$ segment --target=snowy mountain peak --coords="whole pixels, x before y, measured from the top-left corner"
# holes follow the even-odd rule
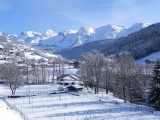
[[[48,29],[48,31],[47,29],[45,33],[43,33],[42,38],[43,40],[53,37],[57,35],[57,33],[50,29]]]
[[[125,29],[125,27],[118,25],[114,25],[113,24],[109,25],[103,26],[100,28],[105,29],[108,31],[114,31],[118,33],[123,30]]]
[[[141,29],[149,26],[151,24],[145,21],[139,21],[137,22],[131,26],[131,29]]]
[[[37,36],[42,34],[37,32],[31,31],[29,31],[25,33],[26,35],[26,36],[30,37],[34,37],[36,35]]]
[[[0,32],[0,36],[5,36],[8,35],[4,32]]]
[[[7,36],[9,40],[17,40],[17,38],[18,36],[14,34],[9,35]]]
[[[71,29],[57,33],[50,29],[46,30],[43,34],[41,34],[37,32],[31,31],[25,32],[21,32],[20,35],[16,36],[12,36],[7,35],[7,37],[11,40],[16,40],[21,41],[26,44],[30,44],[30,45],[38,47],[43,49],[52,51],[56,50],[60,50],[75,47],[81,45],[87,42],[90,42],[98,40],[111,39],[115,39],[120,37],[124,37],[130,34],[138,31],[150,25],[148,22],[144,21],[140,21],[138,22],[137,22],[130,27],[127,28],[123,26],[111,24],[100,27],[99,27],[95,29],[92,27],[82,27],[78,30],[75,30]],[[5,35],[5,33],[0,33],[0,34]]]
[[[149,26],[151,24],[145,21],[140,21],[135,23],[131,26],[132,27],[127,28],[120,32],[120,34],[116,37],[124,37],[130,34],[138,31],[144,28]]]
[[[29,32],[22,32],[18,35],[17,40],[25,40],[29,38],[37,37],[41,35],[40,33],[32,31],[27,31]]]
[[[78,32],[78,33],[86,35],[90,35],[94,33],[95,32],[93,27],[81,27]]]
[[[63,34],[65,36],[70,34],[74,34],[78,32],[78,30],[68,29],[70,30],[63,31],[65,32],[60,32],[60,34]]]
[[[116,25],[107,25],[105,26],[100,27],[96,29],[95,30],[95,34],[92,35],[92,36],[95,40],[102,39],[100,40],[105,39],[112,39],[116,38],[119,33],[125,29],[124,27]]]
[[[69,34],[76,33],[79,31],[77,30],[70,29],[64,32],[67,32]]]

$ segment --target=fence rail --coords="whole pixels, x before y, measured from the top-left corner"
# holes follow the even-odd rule
[[[1,99],[7,104],[7,106],[19,113],[24,120],[29,120],[29,118],[19,109],[14,105],[11,105],[5,98]]]
[[[121,114],[124,110],[131,111],[129,112],[136,111],[146,111],[152,113],[154,113],[155,112],[153,108],[147,106],[135,104],[133,102],[133,104],[128,102],[124,104],[124,103],[116,99],[115,100],[107,98],[109,97],[107,96],[103,96],[103,97],[92,95],[94,94],[85,94],[87,93],[77,94],[67,93],[62,95],[53,97],[54,96],[41,96],[38,101],[33,100],[34,96],[31,101],[32,103],[37,102],[41,102],[42,106],[43,106],[42,109],[33,109],[34,104],[32,104],[32,114],[34,113],[48,111],[49,113],[49,111],[53,112],[58,109],[70,109],[70,105],[67,102],[62,104],[62,107],[58,108],[55,107],[54,104],[56,101],[60,101],[62,100],[64,101],[68,99],[73,99],[73,106],[75,103],[75,98],[79,97],[83,99],[79,101],[79,102],[81,106],[85,106],[86,105],[84,100],[89,98],[90,100],[88,105],[93,105],[96,100],[96,102],[97,105],[104,104],[109,104],[108,111],[104,112],[108,114],[105,115],[111,116],[113,113],[114,108],[116,107],[117,112]],[[87,109],[85,113],[80,111],[74,111],[75,114],[74,119],[75,120],[82,120],[82,119],[86,120],[90,120],[104,116],[104,113],[102,109],[101,108],[97,108],[97,110],[93,110]],[[12,109],[13,109],[19,113],[22,117],[25,120],[43,120],[45,117],[34,116],[33,118],[26,116],[29,113],[23,114],[25,113],[22,108],[22,106],[21,107],[21,108],[17,106],[16,105],[15,103],[13,104],[8,101],[7,98],[2,98],[5,103]],[[70,118],[71,116],[64,112],[61,116],[63,120],[70,120]],[[52,105],[53,109],[49,109],[44,106],[48,104],[44,104],[47,103],[52,103]],[[46,119],[52,120],[56,120],[56,116],[50,116]],[[25,98],[23,99],[22,100],[22,105],[25,103],[24,99],[27,99]],[[68,94],[69,94],[69,96],[65,96]],[[50,101],[54,101],[53,103]],[[45,99],[42,98],[45,97]],[[52,99],[55,98],[57,99]]]

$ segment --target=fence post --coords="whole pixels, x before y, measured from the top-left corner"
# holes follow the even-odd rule
[[[77,120],[78,120],[78,110],[77,112]]]
[[[64,120],[65,120],[65,112],[64,114]]]
[[[25,120],[29,120],[29,119],[21,110],[16,107],[16,105],[12,105],[8,102],[7,101],[4,97],[2,100],[6,103],[6,105],[12,109],[13,109],[20,114],[23,119]],[[14,104],[14,103],[13,102],[13,104]],[[21,105],[21,107],[22,107],[22,106]]]

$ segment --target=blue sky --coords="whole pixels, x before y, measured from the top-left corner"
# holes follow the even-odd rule
[[[0,31],[6,32],[10,34],[13,33],[17,34],[22,31],[26,31],[31,30],[35,31],[42,32],[50,28],[57,32],[69,29],[77,29],[83,26],[90,26],[97,27],[109,24],[116,24],[120,25],[129,26],[133,24],[134,22],[144,20],[153,23],[160,22],[160,13],[159,15],[160,7],[160,0],[0,0]]]

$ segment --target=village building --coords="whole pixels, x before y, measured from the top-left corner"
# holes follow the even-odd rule
[[[71,85],[67,87],[68,91],[71,92],[78,92],[82,91],[83,87],[84,86],[78,85]]]
[[[146,65],[155,65],[156,62],[154,61],[152,61],[148,59],[146,59],[145,62]]]
[[[79,81],[81,80],[77,77],[78,76],[65,74],[58,77],[58,84],[59,84],[66,87],[67,88],[69,92],[77,92],[82,91],[84,85],[83,81]]]
[[[4,48],[1,44],[0,46],[0,50],[3,50]]]

